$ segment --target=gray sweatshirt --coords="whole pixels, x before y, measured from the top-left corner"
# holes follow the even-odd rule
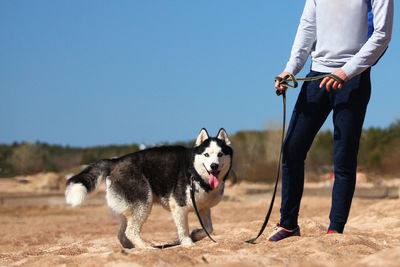
[[[376,63],[387,47],[391,38],[393,23],[393,0],[306,0],[305,6],[293,45],[290,58],[284,70],[295,75],[302,69],[310,53],[312,58],[311,69],[315,71],[329,73],[341,68],[350,79],[359,74],[369,67]]]

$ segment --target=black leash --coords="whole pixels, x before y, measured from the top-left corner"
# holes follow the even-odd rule
[[[190,194],[192,202],[194,209],[199,221],[202,228],[205,232],[209,239],[216,243],[216,242],[210,235],[206,229],[200,216],[195,200],[195,195],[194,182],[194,178],[193,174],[190,178],[190,186],[191,184]]]
[[[286,123],[286,89],[284,90],[276,90],[276,94],[279,96],[282,95],[283,103],[283,122],[282,129],[281,146],[279,158],[278,162],[277,173],[273,194],[271,202],[266,216],[263,224],[257,236],[256,237],[246,241],[248,243],[255,244],[255,242],[262,234],[266,227],[270,217],[274,203],[275,198],[280,175],[281,166],[282,160],[282,154]],[[334,79],[339,83],[343,84],[345,82],[341,78],[335,75],[330,73],[331,74],[327,74],[318,76],[301,78],[297,78],[293,75],[289,74],[284,77],[278,77],[280,76],[275,77],[275,81],[278,81],[280,86],[287,88],[298,88],[298,81],[315,81],[320,80],[326,77],[330,77]]]
[[[282,147],[284,139],[285,130],[286,122],[286,93],[287,92],[283,91],[277,90],[276,92],[277,96],[282,95],[283,103],[283,120],[281,142],[281,147],[280,152],[277,169],[277,173],[273,194],[272,199],[266,216],[263,224],[257,236],[256,237],[246,241],[248,243],[255,244],[255,242],[262,234],[269,220],[272,210],[273,207],[276,194],[280,173],[282,158]]]

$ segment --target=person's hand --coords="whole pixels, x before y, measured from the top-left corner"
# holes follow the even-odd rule
[[[326,85],[326,89],[329,93],[332,87],[333,91],[334,90],[343,88],[342,87],[342,83],[338,82],[338,81],[331,77],[325,77],[320,84],[319,88],[320,87],[321,88]],[[332,73],[340,78],[345,82],[349,80],[347,75],[346,74],[342,69],[339,69],[333,72]]]
[[[288,88],[281,86],[280,87],[279,81],[275,81],[275,88],[278,90],[284,91]],[[277,76],[279,76],[279,77],[283,78],[287,75],[290,75],[290,73],[288,72],[283,72]]]

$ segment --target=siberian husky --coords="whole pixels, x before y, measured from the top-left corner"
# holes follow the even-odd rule
[[[114,159],[104,159],[91,164],[81,172],[68,180],[65,194],[67,203],[73,206],[81,205],[88,192],[93,191],[105,178],[106,186],[106,200],[109,207],[121,217],[121,224],[117,237],[124,248],[143,247],[153,247],[143,240],[140,235],[142,226],[150,213],[153,203],[161,204],[166,209],[171,211],[173,219],[177,229],[178,238],[181,245],[190,246],[193,242],[203,238],[207,235],[203,229],[194,229],[189,236],[188,219],[188,211],[194,211],[190,196],[190,180],[194,179],[195,199],[199,213],[207,231],[211,233],[213,229],[210,208],[218,204],[223,197],[225,180],[231,168],[233,152],[229,138],[225,130],[221,128],[218,133],[217,137],[210,137],[204,127],[200,132],[192,149],[181,146],[164,146],[151,148],[133,153]]]

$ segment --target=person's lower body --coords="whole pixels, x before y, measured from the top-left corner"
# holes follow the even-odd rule
[[[304,83],[295,106],[283,147],[282,176],[282,195],[280,227],[289,230],[298,229],[298,217],[304,184],[304,164],[307,154],[316,135],[329,114],[333,109],[334,141],[334,184],[332,194],[332,207],[331,205],[329,232],[335,232],[342,233],[348,217],[355,187],[358,149],[364,119],[371,92],[370,77],[370,69],[367,70],[343,84],[343,88],[329,92],[324,88],[319,88],[320,81]],[[317,76],[324,73],[311,71],[308,76]]]

